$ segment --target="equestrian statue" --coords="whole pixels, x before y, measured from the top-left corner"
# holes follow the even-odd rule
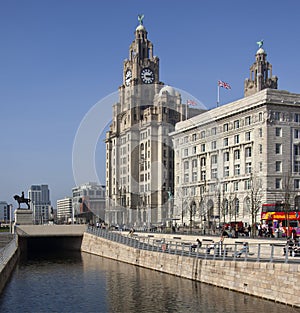
[[[30,205],[28,204],[32,201],[28,198],[25,198],[24,193],[24,191],[23,191],[21,196],[17,195],[16,194],[13,198],[17,201],[19,206],[18,209],[24,209],[20,207],[21,202],[22,203],[25,203],[27,205],[27,209],[30,209]]]

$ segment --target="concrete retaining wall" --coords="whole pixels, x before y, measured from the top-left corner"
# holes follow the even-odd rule
[[[300,264],[295,264],[246,262],[244,261],[230,261],[208,260],[194,258],[142,250],[137,249],[101,238],[84,232],[81,250],[85,252],[143,267],[182,277],[217,286],[286,304],[293,306],[300,307]]]
[[[0,270],[0,295],[10,277],[14,269],[19,257],[19,250],[17,245],[15,244],[14,246],[14,242],[11,242],[11,243],[6,246],[10,246],[8,250],[5,246],[3,249],[7,249],[6,252],[5,259],[3,263],[1,263]]]

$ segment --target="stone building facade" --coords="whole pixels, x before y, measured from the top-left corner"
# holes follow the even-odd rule
[[[149,226],[153,224],[165,222],[173,216],[171,201],[171,195],[174,189],[174,160],[172,142],[169,133],[174,131],[174,127],[177,122],[185,119],[186,105],[182,104],[181,95],[174,88],[164,85],[159,79],[159,58],[153,55],[153,44],[147,38],[148,34],[141,20],[135,31],[135,38],[129,48],[129,57],[123,62],[123,83],[119,88],[119,102],[113,105],[113,111],[112,122],[106,136],[106,208],[105,221],[110,224],[141,226]],[[192,110],[188,108],[189,117],[198,114],[199,110]]]
[[[300,175],[300,94],[277,90],[277,77],[270,77],[268,73],[272,66],[266,61],[266,53],[261,47],[256,54],[256,61],[250,69],[250,78],[245,81],[245,97],[237,101],[216,108],[177,124],[173,133],[175,160],[175,185],[174,214],[182,223],[198,225],[202,228],[213,228],[224,222],[241,221],[247,225],[260,220],[261,206],[265,203],[284,203],[288,194],[291,208],[299,209]]]

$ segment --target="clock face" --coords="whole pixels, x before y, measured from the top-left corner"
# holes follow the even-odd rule
[[[125,76],[125,82],[126,86],[129,86],[132,76],[132,74],[131,70],[127,70]]]
[[[148,68],[144,68],[141,72],[141,78],[143,82],[143,83],[148,84],[150,84],[154,82],[154,74],[152,70]]]

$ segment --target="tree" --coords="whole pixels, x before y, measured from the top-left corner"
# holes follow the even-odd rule
[[[283,201],[283,210],[285,214],[286,225],[287,229],[287,236],[290,236],[290,228],[289,213],[291,210],[291,200],[293,192],[293,180],[292,180],[290,172],[287,172],[283,177],[282,183]]]
[[[261,179],[251,173],[250,180],[249,178],[248,185],[249,191],[248,195],[249,199],[249,206],[248,206],[251,216],[251,231],[252,237],[254,237],[257,215],[259,211],[261,206],[262,190],[262,186]]]

